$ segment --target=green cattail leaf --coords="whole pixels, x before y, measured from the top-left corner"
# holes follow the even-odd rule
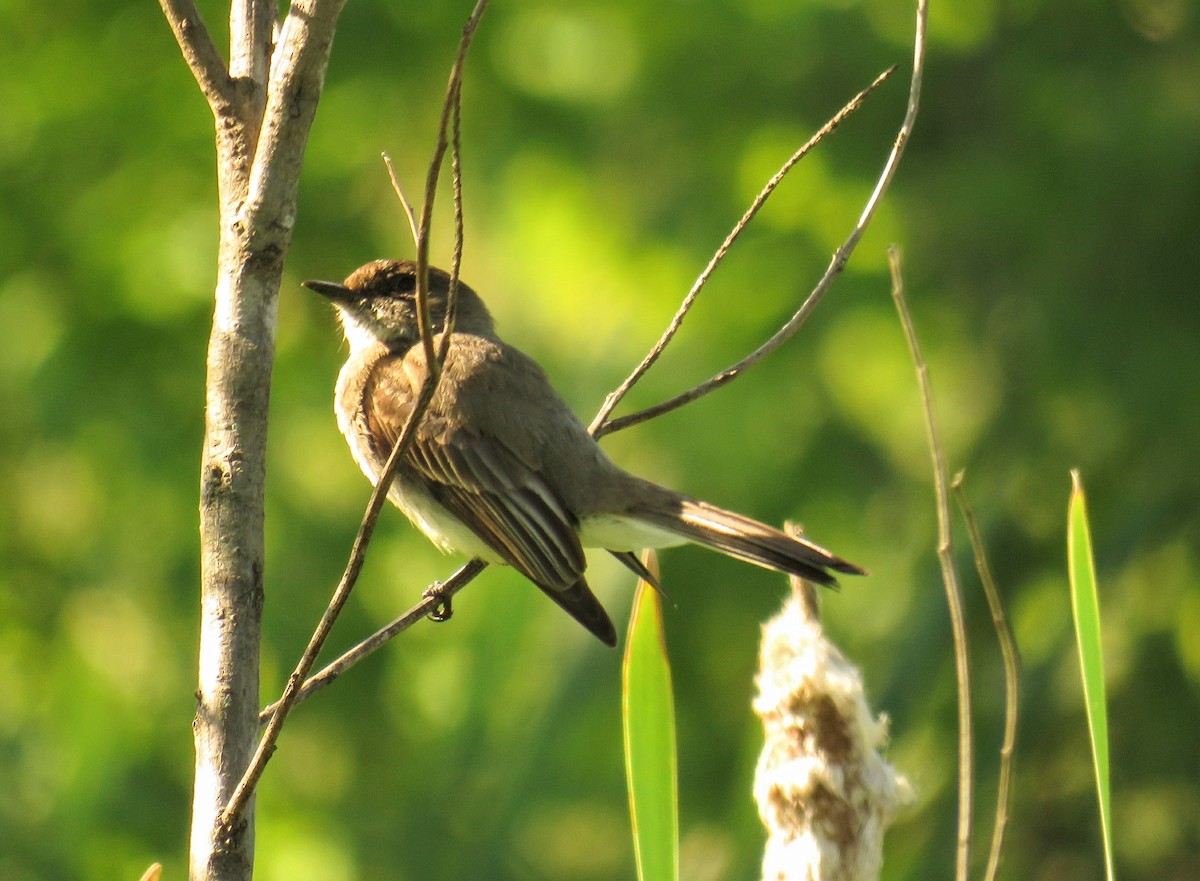
[[[665,645],[661,598],[657,591],[645,581],[640,581],[637,589],[627,637],[623,666],[623,711],[625,757],[637,869],[640,881],[678,881],[678,819],[677,768],[674,704],[669,663]],[[647,552],[643,562],[657,575],[657,564],[653,552]]]
[[[1073,615],[1080,660],[1087,718],[1089,726],[1096,778],[1107,878],[1111,881],[1115,878],[1112,860],[1111,801],[1107,709],[1098,594],[1084,492],[1078,471],[1072,470],[1073,489],[1070,500],[1068,523],[1068,563]]]

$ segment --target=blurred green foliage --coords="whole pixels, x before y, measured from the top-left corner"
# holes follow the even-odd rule
[[[916,782],[921,799],[888,841],[886,879],[948,877],[953,843],[954,706],[948,629],[933,551],[933,505],[914,381],[888,295],[884,246],[904,248],[909,296],[929,362],[952,469],[965,466],[1025,661],[1025,687],[1006,878],[1099,878],[1102,862],[1065,583],[1063,517],[1073,465],[1089,483],[1108,650],[1116,859],[1121,878],[1190,879],[1200,875],[1199,397],[1200,17],[1188,0],[934,2],[925,98],[915,137],[883,210],[828,300],[794,341],[733,387],[605,443],[631,469],[767,520],[801,519],[813,537],[873,571],[827,599],[825,616],[893,722],[892,760]],[[169,879],[185,876],[197,607],[196,493],[216,227],[211,118],[156,7],[151,3],[0,0],[0,879],[131,879],[160,859]],[[485,17],[469,62],[464,121],[467,218],[465,277],[488,297],[505,335],[541,360],[564,395],[587,416],[638,359],[756,189],[810,132],[886,65],[903,71],[796,171],[716,276],[673,348],[628,405],[650,404],[726,365],[774,330],[816,280],[867,195],[902,114],[912,10],[891,0],[584,1],[496,4]],[[630,878],[633,870],[621,766],[618,653],[605,650],[512,573],[489,571],[459,599],[452,624],[419,626],[294,714],[258,798],[258,873],[264,880]],[[333,425],[330,390],[343,352],[328,308],[297,286],[304,277],[340,277],[366,259],[411,253],[378,153],[391,151],[413,195],[419,192],[453,48],[468,5],[354,3],[345,9],[308,153],[295,240],[281,294],[270,456],[264,700],[277,694],[336,580],[369,491]],[[666,614],[678,697],[683,876],[700,880],[755,877],[762,838],[748,788],[760,736],[748,708],[758,626],[785,594],[782,578],[687,548],[663,555],[664,582],[679,606]],[[388,619],[452,567],[394,512],[387,514],[334,650]],[[1000,670],[981,595],[971,596],[983,842],[1002,722]],[[633,578],[597,555],[592,580],[610,608],[625,614]],[[222,3],[205,0],[202,10],[222,41]],[[436,259],[450,253],[446,201]]]

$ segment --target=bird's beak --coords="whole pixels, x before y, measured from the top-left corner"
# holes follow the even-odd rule
[[[352,290],[340,283],[316,280],[307,280],[300,283],[305,287],[318,293],[337,303],[347,303],[357,298]]]

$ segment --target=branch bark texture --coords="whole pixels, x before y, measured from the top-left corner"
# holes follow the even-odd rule
[[[195,722],[196,770],[190,851],[190,877],[195,881],[238,881],[251,878],[253,865],[253,813],[244,811],[235,823],[223,826],[218,820],[254,749],[257,737],[260,624],[263,601],[263,507],[269,392],[274,353],[277,301],[284,257],[290,245],[303,151],[315,112],[335,27],[344,0],[293,0],[287,17],[278,29],[274,4],[260,0],[232,0],[230,12],[230,57],[226,66],[191,0],[160,0],[165,16],[214,116],[220,223],[217,285],[207,361],[206,423],[200,482],[201,600],[198,706]]]

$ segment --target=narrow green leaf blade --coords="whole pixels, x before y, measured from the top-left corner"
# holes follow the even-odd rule
[[[1071,470],[1073,488],[1070,500],[1068,523],[1068,560],[1072,607],[1079,653],[1086,710],[1090,733],[1096,778],[1107,878],[1111,881],[1115,878],[1112,861],[1111,800],[1107,711],[1098,593],[1084,492],[1078,471]]]
[[[625,756],[637,868],[640,881],[678,881],[678,816],[676,747],[674,705],[669,663],[665,646],[661,599],[652,586],[643,581],[638,586],[627,637],[623,668],[623,710]],[[656,561],[651,551],[644,560],[651,571],[657,573]]]

